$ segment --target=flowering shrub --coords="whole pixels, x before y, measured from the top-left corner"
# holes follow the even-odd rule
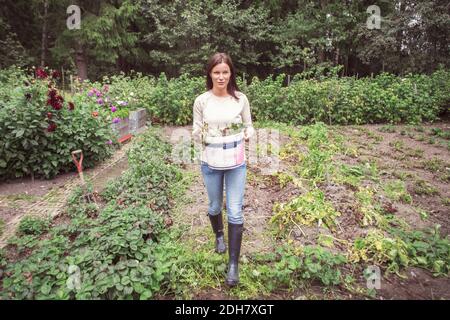
[[[2,81],[1,86],[9,88],[9,92],[4,91],[2,94],[5,99],[0,100],[0,151],[0,179],[28,176],[30,175],[50,178],[61,172],[67,172],[75,169],[71,156],[71,151],[79,149],[83,150],[84,156],[83,167],[90,167],[111,155],[113,151],[111,144],[106,143],[114,138],[107,117],[100,114],[97,118],[91,115],[92,106],[84,103],[83,99],[76,95],[65,99],[55,86],[52,76],[56,76],[55,72],[51,73],[38,68],[35,73],[36,78],[22,78],[22,83],[18,84],[16,76],[10,79],[0,76]]]

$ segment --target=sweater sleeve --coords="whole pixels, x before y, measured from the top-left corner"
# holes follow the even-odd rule
[[[243,95],[244,102],[244,106],[241,114],[243,122],[243,124],[245,128],[244,130],[246,131],[249,138],[253,135],[255,130],[254,129],[252,123],[250,107],[249,101],[246,95]]]
[[[193,110],[193,124],[192,135],[195,142],[201,143],[202,141],[202,137],[203,117],[203,112],[201,106],[200,100],[197,98],[194,103]]]

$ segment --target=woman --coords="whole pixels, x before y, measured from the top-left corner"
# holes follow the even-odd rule
[[[224,181],[226,192],[226,207],[228,222],[228,238],[229,260],[226,284],[234,287],[239,281],[238,263],[241,247],[243,227],[243,202],[246,179],[246,162],[244,142],[248,140],[254,134],[248,98],[242,93],[238,91],[235,70],[230,57],[224,53],[216,53],[209,60],[206,71],[206,82],[208,91],[195,98],[193,109],[193,138],[198,143],[202,143],[201,162],[201,171],[209,199],[208,214],[216,240],[216,252],[225,254],[226,248],[224,239],[222,213]]]

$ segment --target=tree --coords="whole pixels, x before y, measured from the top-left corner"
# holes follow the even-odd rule
[[[141,1],[144,11],[145,20],[149,25],[149,29],[144,36],[145,45],[149,50],[149,57],[155,69],[160,70],[162,65],[171,77],[185,72],[193,74],[202,74],[205,63],[210,55],[217,51],[226,52],[230,54],[239,70],[246,72],[251,68],[259,65],[259,60],[263,52],[257,50],[258,44],[267,38],[268,26],[268,10],[261,7],[250,5],[246,7],[240,7],[240,1],[230,0],[219,2],[211,0],[196,0],[187,2],[180,0],[170,1],[145,0]]]

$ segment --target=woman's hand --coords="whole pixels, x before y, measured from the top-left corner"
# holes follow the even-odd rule
[[[250,137],[248,134],[247,130],[244,130],[244,138],[245,142],[248,142]]]

